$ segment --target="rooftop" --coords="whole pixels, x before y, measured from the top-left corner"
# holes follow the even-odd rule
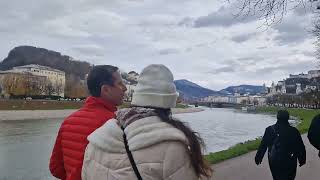
[[[14,69],[18,69],[33,68],[37,68],[43,70],[53,71],[57,72],[64,73],[63,71],[49,67],[45,66],[43,66],[36,64],[31,64],[27,65],[14,67]]]
[[[0,71],[0,74],[19,74],[23,75],[36,76],[34,75],[33,74],[29,72],[25,72],[17,71],[13,69],[13,70]],[[37,75],[37,77],[44,77],[44,78],[47,76],[41,76]]]

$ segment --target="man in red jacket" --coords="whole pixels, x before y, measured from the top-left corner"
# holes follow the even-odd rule
[[[127,90],[126,87],[122,81],[118,68],[110,65],[102,65],[100,66],[95,66],[90,72],[87,79],[87,84],[90,95],[86,100],[84,106],[79,110],[75,112],[65,119],[60,128],[58,134],[52,153],[50,160],[50,171],[54,177],[64,180],[81,180],[81,173],[85,149],[88,143],[87,136],[101,126],[108,120],[114,118],[114,113],[117,109],[116,106],[121,105],[123,101],[125,91]]]

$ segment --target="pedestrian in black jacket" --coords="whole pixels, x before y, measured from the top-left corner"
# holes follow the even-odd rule
[[[277,114],[277,122],[273,125],[266,128],[265,132],[258,150],[255,159],[257,165],[261,164],[264,154],[268,148],[268,157],[270,169],[274,180],[294,180],[296,175],[297,159],[298,159],[300,167],[305,164],[306,160],[306,153],[304,144],[298,130],[290,125],[288,121],[289,119],[289,115],[288,111],[284,110],[280,110]]]
[[[318,115],[316,115],[313,119],[308,132],[308,138],[310,143],[318,150],[319,150],[319,154],[318,154],[320,158],[320,114]]]

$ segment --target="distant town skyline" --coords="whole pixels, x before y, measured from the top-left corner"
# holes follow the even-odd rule
[[[239,18],[234,17],[235,5],[219,1],[206,0],[202,1],[192,0],[183,1],[179,0],[167,1],[163,0],[139,1],[117,1],[87,0],[79,2],[75,0],[65,1],[60,0],[48,1],[34,0],[30,2],[13,0],[5,2],[0,2],[0,35],[1,41],[0,60],[4,59],[12,48],[21,45],[29,45],[53,50],[80,60],[96,64],[113,64],[128,72],[133,70],[139,73],[147,65],[153,63],[161,63],[167,65],[175,75],[175,79],[187,79],[204,87],[215,90],[219,90],[232,85],[248,84],[253,85],[271,85],[272,81],[276,82],[285,78],[292,74],[306,73],[308,70],[319,69],[318,62],[315,57],[315,39],[311,34],[313,15],[311,10],[300,8],[288,12],[282,22],[271,27],[261,27],[263,21],[255,17]]]

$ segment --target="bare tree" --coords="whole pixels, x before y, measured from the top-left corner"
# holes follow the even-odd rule
[[[315,21],[314,24],[312,31],[312,33],[316,38],[315,47],[316,45],[316,55],[319,60],[320,58],[320,19],[319,19]]]
[[[5,76],[3,80],[3,83],[4,91],[9,94],[14,94],[14,90],[16,85],[15,81],[15,77],[13,75],[9,74]]]
[[[320,9],[320,0],[225,0],[230,3],[232,2],[237,6],[238,10],[235,14],[238,16],[248,17],[249,16],[256,16],[256,17],[264,20],[264,25],[269,26],[281,22],[285,14],[289,11],[291,11],[297,8],[303,8],[307,11],[312,11],[314,8],[313,14],[314,12],[316,17],[314,21],[314,25],[310,24],[310,27],[314,26],[312,32],[317,39],[315,43],[316,49],[316,55],[319,60],[320,58],[320,15],[319,17]]]
[[[49,96],[51,96],[55,94],[56,93],[56,89],[51,82],[48,82],[45,87],[45,94]]]
[[[18,96],[25,95],[24,82],[25,80],[23,76],[18,74],[8,74],[4,79],[3,85],[6,93],[11,94],[9,95],[14,95]]]
[[[61,96],[62,93],[64,93],[64,87],[62,81],[58,80],[56,80],[55,84],[56,94],[59,96]]]
[[[67,74],[66,77],[65,86],[65,90],[64,90],[66,98],[67,97],[75,97],[74,92],[75,91],[75,87],[78,86],[78,82],[79,83],[81,79],[80,78],[76,76],[71,74]]]
[[[25,92],[24,96],[25,94],[25,96],[29,96],[34,94],[33,89],[33,82],[32,75],[28,73],[27,72],[24,76],[22,83],[21,81],[21,85],[22,85]]]
[[[261,19],[265,19],[265,25],[269,25],[280,22],[283,18],[284,15],[289,11],[299,7],[305,7],[309,6],[313,7],[314,2],[316,2],[319,0],[226,0],[229,2],[234,2],[238,9],[238,12],[236,12],[236,16],[255,16]],[[318,10],[318,7],[314,7],[317,8]]]

